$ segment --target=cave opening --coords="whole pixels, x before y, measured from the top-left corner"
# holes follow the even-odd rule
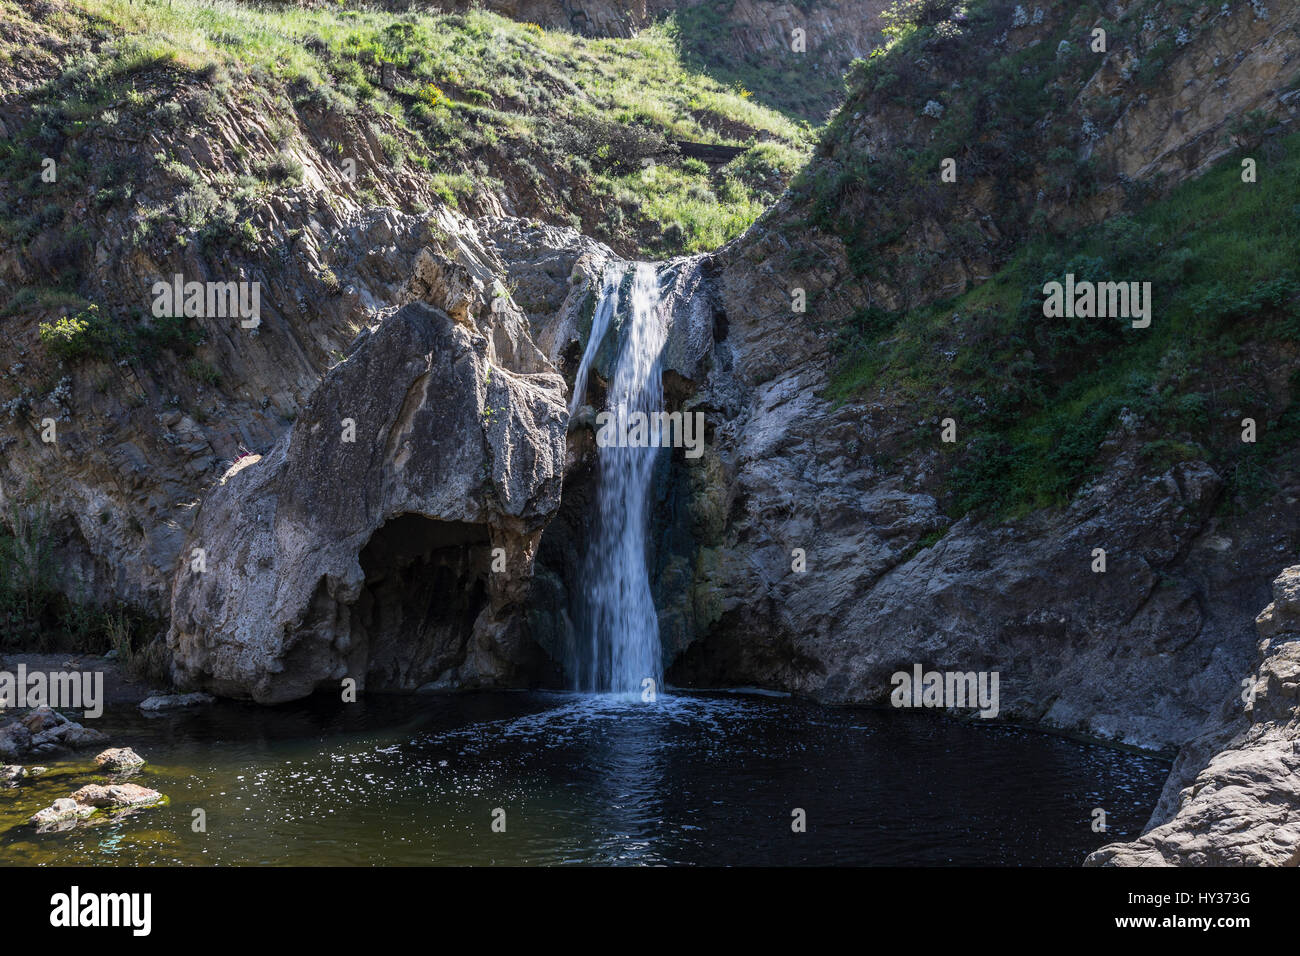
[[[393,517],[376,531],[358,556],[366,579],[361,595],[350,609],[353,635],[362,637],[368,643],[367,688],[373,690],[408,690],[433,681],[464,662],[477,619],[489,603],[487,580],[491,562],[490,539],[486,525],[433,519],[420,514],[406,513]]]

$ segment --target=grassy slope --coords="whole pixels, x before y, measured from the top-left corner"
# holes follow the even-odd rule
[[[792,118],[821,124],[844,98],[844,79],[837,70],[823,68],[809,70],[802,56],[778,48],[761,53],[737,54],[732,46],[720,51],[719,40],[731,29],[727,17],[736,0],[710,0],[706,2],[683,6],[670,17],[667,25],[686,63],[729,85],[749,91],[753,97]],[[811,10],[811,5],[797,0],[795,7]]]
[[[1240,159],[1235,157],[1134,214],[1119,216],[1082,233],[1042,236],[1027,241],[989,281],[952,300],[901,313],[862,312],[847,334],[843,361],[831,391],[840,397],[880,390],[924,416],[955,417],[963,440],[949,451],[947,491],[952,509],[1015,513],[1064,502],[1104,461],[1098,450],[1123,422],[1137,435],[1144,464],[1158,470],[1180,460],[1207,459],[1231,477],[1229,503],[1244,507],[1269,487],[1278,454],[1294,451],[1300,432],[1300,407],[1275,393],[1279,370],[1300,368],[1300,134],[1291,134],[1255,152],[1261,169],[1259,183],[1242,183]],[[1118,319],[1049,319],[1042,316],[1043,284],[1073,272],[1078,280],[1152,281],[1155,306],[1151,327],[1141,331]],[[1239,440],[1244,416],[1257,419],[1260,441],[1252,445]],[[1300,394],[1300,381],[1292,374],[1288,396]]]
[[[1144,467],[1155,471],[1181,460],[1207,459],[1229,477],[1227,507],[1246,507],[1268,489],[1300,434],[1300,412],[1293,403],[1300,304],[1300,137],[1260,137],[1261,117],[1244,118],[1237,131],[1261,166],[1258,184],[1242,184],[1239,157],[1152,204],[1136,183],[1129,193],[1130,212],[1091,229],[1077,228],[1076,208],[1108,173],[1078,159],[1089,125],[1104,128],[1126,105],[1122,97],[1079,102],[1078,94],[1094,69],[1076,42],[1096,21],[1105,24],[1113,47],[1135,37],[1144,17],[1156,17],[1161,34],[1143,53],[1134,81],[1139,89],[1159,83],[1174,40],[1196,5],[1147,0],[1118,23],[1106,21],[1097,3],[1074,4],[1047,19],[1040,43],[1027,48],[998,47],[1016,5],[1000,0],[972,3],[955,18],[943,0],[908,0],[913,16],[886,30],[892,42],[853,70],[848,98],[793,191],[809,222],[841,237],[856,277],[900,289],[900,310],[864,309],[838,328],[841,361],[830,394],[885,400],[909,420],[956,418],[960,441],[944,447],[937,491],[954,517],[971,510],[1001,517],[1064,503],[1122,447],[1135,448]],[[1080,279],[1154,282],[1155,310],[1151,329],[1135,330],[1117,320],[1047,319],[1042,314],[1043,284],[1069,272]],[[928,218],[944,224],[953,242],[947,256],[977,249],[1002,265],[989,280],[950,301],[927,304],[937,264],[915,226]],[[934,183],[943,156],[955,156],[989,188],[1001,239],[992,242],[971,224],[952,221],[950,192]],[[890,123],[902,131],[894,149],[867,155],[857,138],[867,124]],[[928,430],[905,447],[883,450],[887,458],[934,447]],[[930,100],[943,105],[939,120],[905,131]],[[1256,418],[1260,437],[1255,445],[1240,441],[1242,417]],[[1056,222],[1042,215],[1043,200],[1064,211]]]
[[[382,138],[389,163],[413,165],[431,178],[438,194],[451,203],[467,199],[478,189],[513,195],[525,214],[568,221],[625,249],[658,255],[715,248],[744,230],[780,192],[811,146],[811,131],[734,90],[683,66],[668,27],[655,27],[634,40],[590,40],[477,11],[461,16],[380,13],[348,9],[301,10],[186,0],[76,0],[63,15],[67,36],[98,32],[107,42],[63,64],[63,80],[40,96],[55,121],[93,124],[127,95],[148,95],[132,81],[142,71],[173,67],[205,77],[227,77],[213,88],[219,97],[238,97],[245,82],[284,92],[294,103],[389,116],[409,135]],[[755,147],[720,171],[662,153],[675,138]],[[401,72],[393,95],[379,86],[379,61],[397,64]],[[2,0],[0,17],[26,16],[12,0]],[[27,51],[0,48],[0,58],[18,63]],[[0,149],[0,163],[28,146],[21,142]],[[652,157],[659,167],[647,177],[643,163]]]

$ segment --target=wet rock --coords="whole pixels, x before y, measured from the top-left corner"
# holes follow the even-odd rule
[[[143,766],[145,762],[134,750],[129,748],[114,748],[103,751],[94,758],[96,765],[107,771],[121,771],[135,769]]]
[[[93,784],[82,787],[70,796],[78,805],[99,808],[118,809],[156,804],[163,799],[162,795],[158,792],[140,785],[128,783],[110,784],[111,785]]]
[[[81,788],[68,797],[58,799],[50,806],[39,811],[31,817],[29,822],[36,825],[40,832],[69,829],[90,818],[101,810],[117,813],[132,812],[154,806],[165,801],[165,797],[158,792],[136,784],[121,783],[109,785],[92,784]]]
[[[61,798],[54,801],[52,805],[39,811],[31,817],[29,822],[38,826],[40,830],[45,831],[51,829],[64,828],[60,824],[73,824],[77,821],[90,816],[96,811],[94,807],[80,805],[72,798]]]
[[[139,706],[142,711],[153,713],[195,707],[212,703],[215,699],[212,695],[198,692],[182,694],[155,694],[142,701]]]
[[[5,786],[17,786],[19,782],[27,776],[27,771],[22,766],[12,765],[0,765],[0,787]]]

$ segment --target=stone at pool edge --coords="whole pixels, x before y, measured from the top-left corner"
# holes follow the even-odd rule
[[[138,704],[139,708],[146,713],[151,713],[200,706],[213,703],[215,699],[212,695],[200,692],[168,695],[164,694],[154,694]]]
[[[73,721],[47,706],[41,706],[21,718],[17,718],[0,726],[0,759],[17,760],[30,753],[41,755],[54,753],[64,749],[81,749],[108,743],[108,737],[102,733]]]
[[[47,768],[42,766],[34,766],[26,768],[20,765],[0,765],[0,787],[16,787],[24,780],[35,777],[47,772]]]
[[[109,771],[121,771],[137,769],[145,765],[146,761],[142,758],[130,747],[124,748],[111,748],[100,753],[94,759],[95,764],[102,769]]]

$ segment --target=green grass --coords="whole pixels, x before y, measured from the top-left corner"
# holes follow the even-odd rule
[[[962,434],[957,446],[945,446],[948,468],[946,490],[951,508],[1008,515],[1066,502],[1083,480],[1103,466],[1099,445],[1116,431],[1124,408],[1137,426],[1147,464],[1155,468],[1194,458],[1207,459],[1230,478],[1229,498],[1240,506],[1269,488],[1270,462],[1300,441],[1299,381],[1292,380],[1287,401],[1272,398],[1262,359],[1294,365],[1300,342],[1300,134],[1292,134],[1257,154],[1262,182],[1244,185],[1238,155],[1135,214],[1119,216],[1082,234],[1032,238],[987,282],[952,300],[900,313],[863,312],[840,330],[841,365],[830,392],[839,399],[882,389],[924,416],[956,417]],[[1083,280],[1152,281],[1155,305],[1150,329],[1133,329],[1126,320],[1048,319],[1042,315],[1043,284],[1068,272]],[[1256,417],[1261,431],[1257,445],[1240,442],[1241,417]]]
[[[782,113],[795,122],[819,127],[843,98],[844,90],[841,73],[810,60],[809,56],[779,47],[756,53],[738,53],[734,46],[718,42],[733,29],[727,19],[735,0],[710,0],[702,3],[683,6],[670,15],[661,28],[675,43],[684,62],[693,69],[705,73],[732,88],[746,91],[753,100]]]
[[[632,39],[595,40],[520,23],[476,9],[462,15],[382,12],[351,3],[313,9],[203,0],[62,0],[55,22],[66,22],[67,33],[92,32],[110,37],[97,50],[70,59],[57,81],[35,95],[38,114],[29,128],[0,151],[0,177],[10,168],[32,196],[41,192],[30,179],[34,164],[69,138],[143,120],[152,126],[193,126],[193,111],[216,114],[227,100],[247,95],[249,83],[295,110],[361,114],[376,123],[386,163],[427,176],[437,197],[463,206],[477,192],[514,193],[523,214],[545,218],[554,213],[625,249],[658,255],[715,247],[741,233],[783,187],[813,145],[812,129],[754,101],[750,94],[685,66],[671,24],[657,24]],[[301,180],[302,170],[287,153],[252,158],[249,180],[186,183],[176,164],[167,167],[188,192],[185,221],[230,220],[258,196]],[[748,177],[680,163],[669,144],[676,139],[754,147],[767,159],[778,153],[779,182],[753,183]],[[4,230],[22,245],[50,226],[36,209],[15,204],[0,213]],[[207,97],[181,108],[160,78],[169,75],[212,87]],[[99,203],[129,202],[130,191],[89,169],[83,173]],[[642,163],[650,158],[674,171],[654,184],[641,180]],[[397,88],[389,93],[379,82],[382,62],[399,68]],[[607,216],[606,205],[619,196],[636,200]],[[292,122],[280,145],[299,135]]]

